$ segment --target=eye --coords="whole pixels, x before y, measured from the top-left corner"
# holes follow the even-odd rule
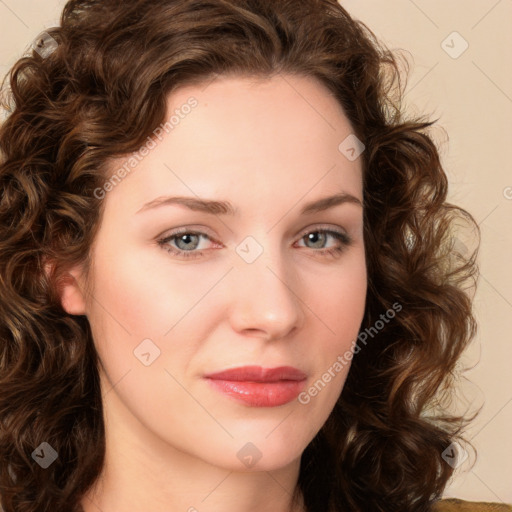
[[[313,251],[322,255],[334,257],[338,256],[346,250],[346,248],[352,244],[352,240],[346,233],[336,230],[320,228],[312,231],[309,231],[299,239],[311,242],[316,246],[313,248],[319,248],[318,245],[322,246],[319,251]],[[326,250],[323,246],[329,237],[334,238],[339,244]]]
[[[202,237],[210,240],[210,236],[204,233],[185,229],[182,229],[169,235],[163,239],[158,240],[158,244],[172,255],[181,256],[185,258],[195,258],[203,255],[203,251],[197,251],[198,246]],[[177,245],[177,249],[168,243],[173,242]]]
[[[164,238],[157,241],[158,245],[171,254],[177,256],[185,258],[198,258],[204,255],[205,249],[197,250],[200,244],[202,239],[212,240],[208,234],[183,228],[170,234]],[[310,230],[299,239],[300,241],[304,240],[308,243],[313,244],[314,253],[325,256],[330,256],[335,257],[341,254],[346,248],[352,244],[352,240],[346,233],[336,230],[319,228],[315,230]],[[333,247],[327,248],[323,247],[329,238],[332,238],[339,243]]]

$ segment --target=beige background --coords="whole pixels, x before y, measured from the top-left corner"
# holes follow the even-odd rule
[[[449,200],[471,212],[482,229],[482,244],[480,255],[481,274],[474,304],[480,329],[463,362],[474,367],[465,374],[470,382],[461,381],[461,389],[468,405],[475,407],[483,404],[482,412],[467,434],[479,453],[475,462],[472,454],[458,469],[445,494],[471,500],[512,502],[512,445],[510,434],[512,423],[512,337],[510,332],[512,313],[512,279],[510,269],[512,249],[512,97],[512,0],[340,0],[350,13],[367,24],[389,47],[405,49],[412,66],[407,88],[406,102],[415,110],[438,117],[449,138],[440,128],[434,131],[451,185]],[[64,2],[59,0],[0,0],[0,71],[1,77],[41,31],[56,24]]]

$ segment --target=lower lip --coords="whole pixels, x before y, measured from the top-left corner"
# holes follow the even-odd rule
[[[303,389],[305,384],[305,379],[300,381],[288,381],[284,380],[275,382],[263,382],[235,381],[207,379],[216,389],[233,398],[241,401],[253,407],[273,407],[283,405],[295,399]]]

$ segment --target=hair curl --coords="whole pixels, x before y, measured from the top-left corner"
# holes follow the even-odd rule
[[[355,20],[334,0],[70,0],[63,9],[60,26],[47,31],[59,45],[44,57],[34,50],[17,61],[8,74],[12,109],[0,131],[0,459],[0,496],[4,512],[80,511],[80,500],[99,475],[104,461],[105,441],[97,355],[86,316],[67,315],[60,304],[59,290],[69,268],[79,262],[89,269],[91,246],[102,217],[102,203],[93,192],[105,182],[110,159],[136,151],[157,126],[166,120],[166,98],[175,88],[225,75],[269,77],[282,72],[315,77],[331,91],[342,106],[357,137],[363,142],[364,236],[367,257],[368,291],[362,329],[370,328],[396,301],[404,308],[354,358],[343,391],[329,419],[302,455],[298,488],[309,511],[428,511],[441,494],[454,469],[442,459],[442,451],[460,434],[468,419],[448,414],[441,404],[452,392],[457,361],[477,329],[465,283],[477,275],[476,250],[465,257],[454,249],[455,218],[462,218],[480,232],[471,214],[447,202],[447,181],[436,146],[427,129],[437,121],[404,118],[399,61],[362,22]],[[59,457],[48,469],[39,468],[30,455],[43,440],[56,449]]]

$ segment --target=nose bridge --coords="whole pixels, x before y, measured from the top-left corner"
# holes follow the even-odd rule
[[[294,270],[290,262],[286,260],[286,254],[272,236],[267,233],[246,237],[235,249],[238,255],[234,273],[236,290],[233,295],[235,299],[232,320],[237,331],[247,329],[264,331],[269,339],[285,337],[293,329],[302,326],[304,312],[297,288],[298,280],[294,278]]]

